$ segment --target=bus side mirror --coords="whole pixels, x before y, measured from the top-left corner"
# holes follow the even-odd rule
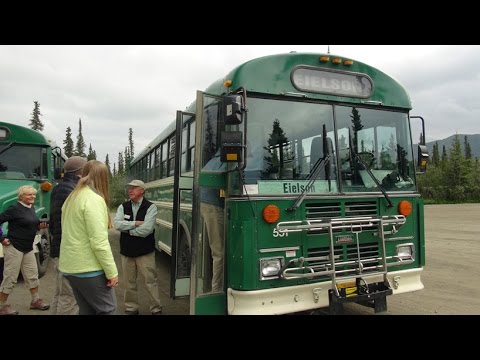
[[[224,97],[224,112],[225,116],[224,121],[226,125],[236,125],[242,123],[242,97],[239,95],[228,95]]]
[[[242,162],[243,156],[243,133],[240,131],[235,131],[227,132],[223,131],[221,135],[221,143],[220,158],[221,162]]]
[[[419,172],[421,173],[425,173],[427,169],[427,165],[429,157],[428,151],[426,145],[420,145],[419,143],[418,148],[418,162]]]

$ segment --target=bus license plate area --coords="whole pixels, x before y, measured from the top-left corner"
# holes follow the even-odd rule
[[[357,296],[358,294],[358,288],[356,284],[356,282],[347,282],[343,283],[338,283],[336,286],[340,297],[350,297]]]

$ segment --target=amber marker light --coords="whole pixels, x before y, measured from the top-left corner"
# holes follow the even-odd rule
[[[53,186],[52,185],[50,182],[46,181],[47,182],[43,182],[40,186],[41,190],[45,192],[47,192],[51,190]]]
[[[232,85],[232,80],[225,80],[223,84],[224,84],[224,87],[231,87]]]
[[[280,209],[275,205],[267,205],[263,210],[262,214],[264,221],[270,224],[277,222],[280,217]]]
[[[412,205],[409,201],[405,200],[402,200],[398,205],[398,210],[399,214],[406,216],[410,215],[412,211]]]
[[[327,62],[331,59],[329,58],[331,57],[327,56],[323,55],[325,56],[320,56],[319,60],[321,61],[319,62]]]
[[[336,64],[340,64],[342,63],[342,59],[340,58],[333,58],[332,61],[332,63]]]
[[[348,66],[353,65],[353,60],[344,60],[343,64]]]

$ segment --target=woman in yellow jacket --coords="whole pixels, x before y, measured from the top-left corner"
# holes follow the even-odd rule
[[[112,225],[107,206],[109,202],[108,175],[108,170],[105,164],[96,160],[89,160],[84,168],[82,177],[73,192],[67,198],[62,208],[62,241],[60,246],[59,269],[70,282],[78,305],[80,315],[109,315],[115,313],[117,304],[114,288],[118,285],[118,272],[108,239],[108,230]]]

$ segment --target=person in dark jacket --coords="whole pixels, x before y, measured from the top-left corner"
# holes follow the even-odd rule
[[[118,207],[114,221],[114,227],[121,232],[120,237],[120,249],[125,285],[125,292],[124,296],[125,306],[125,313],[128,315],[137,315],[139,311],[137,284],[137,274],[142,273],[145,282],[149,300],[150,310],[153,315],[158,315],[162,313],[162,306],[160,301],[155,264],[155,243],[154,230],[157,214],[157,209],[156,205],[144,198],[145,186],[144,182],[140,180],[132,180],[128,185],[128,195],[130,200],[122,204]]]
[[[13,290],[16,284],[19,273],[21,270],[26,286],[30,291],[32,298],[30,305],[30,309],[39,310],[48,310],[50,306],[43,301],[39,296],[39,282],[38,271],[34,248],[34,241],[37,231],[48,227],[48,222],[38,219],[34,206],[37,190],[33,187],[29,185],[19,186],[17,193],[18,195],[18,202],[7,208],[4,212],[0,214],[0,227],[4,222],[8,222],[8,235],[2,235],[1,242],[4,252],[4,265],[3,280],[0,286],[0,315],[17,315],[18,311],[14,310],[10,305],[6,304],[9,295]]]
[[[50,255],[54,264],[54,268],[56,279],[55,291],[51,305],[51,315],[78,315],[79,309],[74,296],[73,291],[68,281],[58,269],[58,265],[60,252],[60,246],[62,235],[61,217],[62,211],[62,207],[66,199],[74,189],[82,175],[82,171],[88,160],[79,156],[72,156],[64,163],[64,176],[62,181],[52,190],[51,199],[50,224],[50,230],[52,235]]]

